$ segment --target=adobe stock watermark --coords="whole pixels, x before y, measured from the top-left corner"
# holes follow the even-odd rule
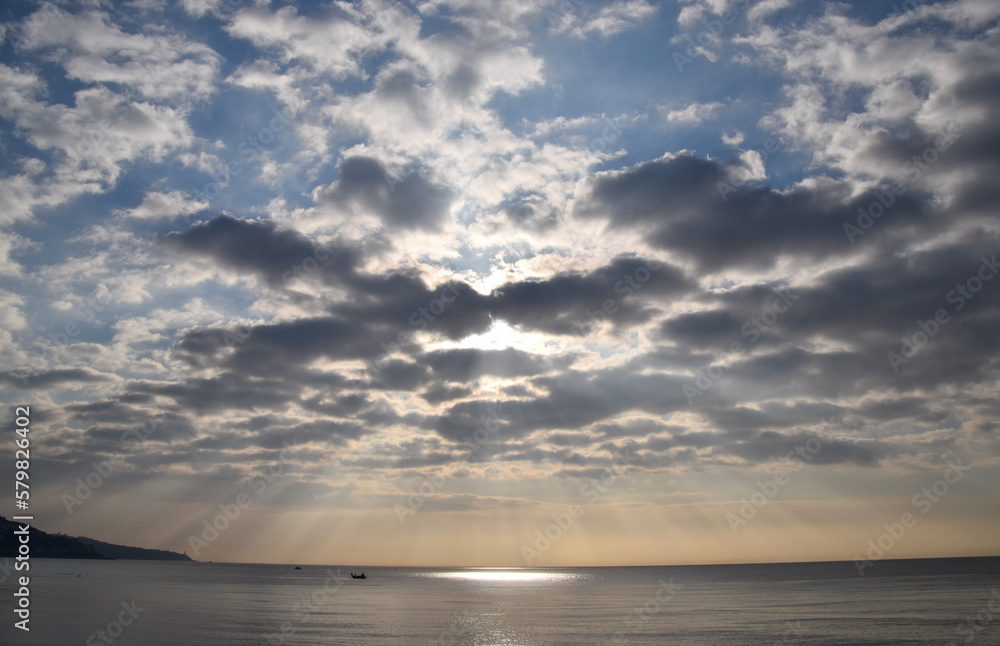
[[[918,330],[911,335],[905,335],[900,338],[901,344],[899,353],[891,351],[887,353],[887,360],[894,373],[898,374],[903,366],[909,363],[917,354],[924,347],[953,319],[951,315],[945,308],[939,308],[926,321],[918,319],[916,326]],[[1000,271],[1000,265],[997,261],[997,253],[988,258],[984,255],[980,257],[981,264],[977,271],[964,282],[957,284],[945,294],[944,301],[952,305],[952,313],[960,312]]]
[[[136,109],[134,104],[137,100],[137,95],[134,90],[129,90],[124,97],[125,101],[116,108],[111,118],[103,119],[90,127],[84,128],[74,145],[66,150],[67,154],[77,162],[86,157],[93,155],[97,150],[97,146],[113,134],[114,128],[123,119],[132,113]],[[147,76],[154,74],[141,64]]]
[[[730,355],[736,355],[757,342],[761,337],[763,332],[776,324],[780,315],[786,313],[800,296],[792,293],[790,286],[773,290],[777,297],[773,301],[763,307],[759,316],[755,315],[746,320],[741,327],[741,335],[749,339],[746,344],[738,340],[731,341],[728,349]],[[706,368],[696,370],[694,382],[684,383],[681,389],[686,398],[689,405],[693,404],[695,398],[704,394],[724,377],[726,368],[719,366],[711,365]]]
[[[900,17],[915,10],[920,6],[927,4],[927,0],[905,0],[900,4],[893,3],[891,7],[892,11],[886,18],[879,22],[878,26],[881,33],[885,35],[893,31],[893,27],[887,24],[887,21]]]
[[[614,463],[603,471],[599,478],[593,478],[580,487],[579,494],[585,501],[581,504],[576,503],[568,505],[565,512],[552,515],[552,522],[542,530],[535,530],[534,542],[521,544],[521,552],[526,564],[530,566],[545,553],[566,533],[571,529],[577,520],[584,515],[586,506],[596,503],[618,479],[626,474],[629,468],[637,462],[638,455],[625,455],[619,449],[613,452]]]
[[[34,345],[31,352],[35,358],[46,360],[53,360],[52,352],[54,348],[69,346],[79,336],[83,333],[82,324],[88,324],[97,320],[99,314],[105,311],[112,303],[111,297],[103,296],[91,296],[83,301],[57,331],[47,333],[45,337],[51,345],[42,346]],[[28,364],[22,364],[11,372],[19,374],[18,378],[23,388],[29,388],[31,379],[36,375]],[[117,274],[103,280],[93,292],[112,294],[107,284],[118,278],[126,275],[126,269],[120,269]]]
[[[288,459],[287,452],[290,446],[287,440],[282,440],[284,447],[280,453],[278,462],[261,469],[260,474],[249,479],[247,483],[254,493],[243,491],[239,492],[230,503],[219,503],[218,508],[222,511],[211,520],[205,519],[202,524],[203,528],[200,534],[191,533],[188,538],[189,547],[193,552],[195,556],[199,555],[201,549],[208,547],[218,539],[222,533],[232,525],[241,515],[244,510],[253,504],[255,497],[262,496],[269,486],[285,473],[285,466]]]
[[[2,563],[0,563],[0,584],[2,584],[11,576],[12,572],[12,565],[10,562],[8,557],[4,557]]]
[[[331,568],[327,568],[326,576],[321,585],[314,589],[307,599],[297,602],[293,607],[291,621],[282,622],[278,628],[278,632],[263,635],[269,645],[274,646],[285,644],[288,637],[295,633],[297,625],[303,623],[314,613],[320,610],[329,603],[331,597],[341,589],[348,579],[338,567],[335,573]],[[331,584],[336,585],[331,590]]]
[[[592,139],[589,146],[590,151],[598,153],[606,153],[609,145],[619,140],[624,128],[631,124],[625,123],[620,123],[624,117],[624,114],[613,120],[603,115],[603,121],[605,126],[601,133],[601,137]]]
[[[964,622],[958,625],[955,630],[956,634],[964,638],[962,643],[969,644],[975,641],[981,631],[998,616],[1000,616],[1000,589],[994,587],[991,591],[991,595],[986,604],[974,615],[967,616]],[[958,642],[951,641],[946,646],[958,646]]]
[[[302,279],[318,272],[321,266],[336,256],[336,250],[332,251],[321,243],[314,246],[313,253],[292,266],[281,275],[281,287],[286,289],[293,280]],[[253,324],[242,323],[234,330],[225,330],[222,334],[227,347],[231,349],[246,342],[251,338],[253,331]]]
[[[122,451],[103,462],[92,462],[93,470],[83,478],[76,478],[77,487],[72,494],[65,492],[61,495],[61,499],[69,515],[74,514],[74,507],[82,506],[114,473],[118,469],[124,464],[126,452]],[[126,431],[121,436],[121,443],[131,451],[138,447],[140,443],[149,438],[157,429],[156,423],[148,420],[139,427]]]
[[[614,632],[613,637],[613,643],[617,646],[622,646],[628,643],[628,634],[638,634],[651,618],[663,610],[677,593],[683,589],[682,585],[673,583],[672,578],[668,578],[665,582],[662,578],[658,581],[659,586],[653,595],[643,604],[633,609],[623,618],[622,622],[625,627]]]
[[[659,262],[654,260],[648,260],[641,266],[637,268],[631,273],[627,273],[613,285],[613,291],[625,298],[639,291],[663,265]],[[608,298],[603,301],[601,308],[593,311],[587,310],[586,314],[589,320],[585,322],[578,321],[572,324],[573,331],[580,336],[587,336],[593,329],[610,320],[610,317],[618,311],[620,306],[615,298]]]
[[[439,475],[435,477],[424,476],[419,485],[410,490],[406,505],[395,503],[393,508],[401,525],[405,523],[408,517],[419,511],[430,498],[439,491],[448,479],[446,475]],[[478,451],[500,428],[501,412],[491,404],[487,408],[488,420],[481,426],[476,429],[471,436],[467,436],[461,444],[468,453],[464,456],[467,460]]]
[[[781,636],[781,639],[773,643],[772,646],[796,645],[804,643],[802,639],[808,632],[804,625],[800,621],[792,622],[786,622],[786,627]]]
[[[98,630],[87,637],[86,642],[86,646],[96,646],[98,645],[109,646],[115,642],[124,632],[125,628],[133,624],[140,614],[144,612],[145,608],[139,607],[134,599],[130,602],[121,602],[120,606],[124,609],[118,613],[117,619],[113,620],[107,624],[105,628]]]
[[[832,442],[835,438],[831,430],[822,429],[801,445],[797,446],[784,457],[786,461],[798,461],[796,468],[787,471],[783,469],[775,471],[770,477],[762,481],[757,481],[756,485],[758,490],[751,494],[748,500],[745,496],[740,498],[741,505],[739,511],[739,515],[729,512],[725,517],[733,533],[738,533],[739,529],[747,525],[770,501],[776,497],[780,489],[789,483],[791,474],[798,472],[818,454],[824,446],[824,442]],[[840,428],[840,424],[832,418],[821,420],[826,424]]]
[[[892,520],[883,524],[884,532],[876,538],[867,540],[867,550],[864,556],[854,555],[853,560],[860,576],[864,575],[866,569],[873,566],[880,560],[899,542],[905,537],[906,533],[916,525],[921,517],[929,512],[965,475],[973,467],[961,465],[961,459],[954,462],[948,462],[948,467],[940,479],[935,480],[930,486],[924,488],[912,497],[911,505],[919,511],[920,517],[908,511],[902,513],[897,520]]]
[[[556,30],[561,29],[566,23],[570,21],[586,0],[561,0],[557,7],[545,11],[545,15],[548,21],[549,29]]]
[[[684,73],[686,66],[692,64],[697,57],[704,56],[710,60],[715,60],[708,54],[708,48],[716,44],[719,38],[726,28],[734,22],[739,14],[747,11],[751,5],[750,0],[737,0],[736,4],[737,8],[725,11],[719,18],[709,20],[704,19],[700,22],[704,28],[693,39],[690,34],[685,34],[683,40],[689,44],[682,52],[675,50],[672,55],[672,59],[676,68],[679,73]]]
[[[429,324],[437,320],[456,299],[461,295],[464,290],[471,289],[466,285],[462,285],[458,283],[448,283],[441,291],[437,298],[433,298],[427,305],[418,308],[408,317],[408,322],[411,327],[421,330],[427,329]],[[398,333],[396,340],[389,343],[381,342],[380,347],[384,352],[373,361],[365,361],[366,368],[370,376],[377,378],[391,355],[402,350],[404,346],[414,342],[415,332],[404,331]]]
[[[210,173],[213,181],[206,183],[199,196],[205,201],[211,202],[220,195],[221,189],[227,186],[233,178],[241,174],[245,164],[251,163],[264,153],[266,147],[273,143],[276,135],[282,132],[289,126],[290,122],[284,111],[274,107],[272,111],[274,115],[266,126],[260,128],[256,134],[246,138],[237,145],[237,151],[243,159],[242,163],[239,159],[227,161],[221,170]]]
[[[65,22],[65,15],[53,4],[45,3],[36,11],[29,16],[27,22],[29,26],[39,30],[45,28],[53,20],[57,20],[61,22]]]
[[[959,127],[955,121],[945,125],[946,133],[936,139],[933,145],[928,147],[919,155],[915,155],[901,167],[905,177],[888,187],[873,190],[874,198],[867,207],[858,207],[858,216],[855,223],[845,222],[842,227],[851,245],[872,227],[877,219],[886,213],[896,202],[896,198],[906,193],[909,189],[911,184],[919,180],[936,163],[941,159],[941,153],[947,151],[960,136]]]

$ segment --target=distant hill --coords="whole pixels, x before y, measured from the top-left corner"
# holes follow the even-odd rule
[[[97,552],[93,546],[84,543],[72,537],[50,534],[29,526],[29,535],[30,557],[37,558],[103,559],[108,558]],[[18,553],[19,538],[13,532],[18,530],[21,523],[11,522],[0,515],[0,557],[15,557]]]
[[[29,526],[31,558],[109,559],[191,561],[187,555],[174,552],[116,545],[84,537],[72,537],[61,534],[50,534]],[[9,521],[0,515],[0,557],[16,557],[18,548],[18,537],[13,534],[22,523]]]
[[[192,561],[187,555],[164,550],[150,549],[117,545],[108,543],[85,537],[75,538],[82,543],[91,546],[103,556],[115,559],[138,560]]]

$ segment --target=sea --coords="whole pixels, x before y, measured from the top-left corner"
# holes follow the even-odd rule
[[[14,628],[17,581],[9,575],[0,586],[4,600],[0,644],[203,646],[288,644],[306,646],[429,645],[452,646],[707,645],[841,645],[1000,644],[1000,557],[879,561],[864,569],[863,576],[853,562],[772,564],[531,569],[507,568],[426,568],[268,564],[32,559],[30,574],[30,633]],[[351,579],[350,573],[364,571],[366,579]]]

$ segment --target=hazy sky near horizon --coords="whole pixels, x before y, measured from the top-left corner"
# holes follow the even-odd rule
[[[750,0],[456,0],[91,2],[7,2],[0,17],[0,382],[10,430],[14,405],[32,406],[32,510],[41,529],[193,554],[200,560],[421,565],[588,565],[851,559],[881,542],[884,557],[1000,554],[1000,362],[1000,225],[1000,5],[992,0],[841,2]],[[13,471],[13,441],[3,441],[0,472]]]

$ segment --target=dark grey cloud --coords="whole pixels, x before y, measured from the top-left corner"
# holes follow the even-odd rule
[[[387,344],[397,341],[400,333],[412,334],[422,331],[443,335],[453,340],[459,340],[469,335],[485,332],[492,325],[491,297],[480,294],[463,282],[452,282],[431,288],[417,277],[399,273],[394,273],[381,276],[359,276],[351,285],[352,291],[350,300],[329,306],[329,312],[346,320],[364,322],[370,327],[382,327],[376,334],[381,337],[372,348],[378,349],[383,341]]]
[[[470,436],[488,420],[488,411],[496,410],[499,416],[497,436],[503,438],[519,438],[536,431],[561,430],[577,430],[628,411],[643,411],[653,414],[665,414],[688,407],[681,390],[682,378],[668,375],[644,375],[619,368],[587,373],[568,369],[555,375],[536,377],[531,384],[546,394],[526,399],[499,401],[464,401],[451,407],[438,417],[432,428],[447,440],[460,441]]]
[[[67,404],[64,409],[73,421],[94,424],[85,431],[85,438],[104,442],[113,449],[121,450],[127,441],[130,445],[133,440],[148,440],[155,443],[171,442],[180,439],[190,439],[197,433],[191,418],[179,412],[152,408],[141,408],[124,404],[119,400],[100,400],[89,403],[75,403]]]
[[[787,427],[793,424],[775,415],[759,410],[742,406],[735,406],[723,408],[711,409],[701,412],[715,427],[726,432],[731,435],[745,435],[749,432],[761,429]]]
[[[293,230],[279,228],[270,220],[245,220],[226,215],[220,215],[210,220],[194,224],[188,231],[168,233],[162,240],[167,247],[184,252],[208,256],[225,267],[259,276],[273,287],[288,283],[297,278],[317,274],[330,282],[343,282],[353,275],[361,258],[358,249],[334,243],[321,245]]]
[[[652,244],[689,258],[704,271],[715,271],[728,267],[771,268],[780,257],[792,257],[812,261],[853,251],[842,226],[857,221],[859,208],[866,207],[875,199],[870,195],[850,198],[853,187],[844,182],[831,182],[781,191],[747,184],[740,186],[729,181],[726,164],[685,154],[674,158],[648,162],[623,170],[600,173],[574,210],[577,217],[606,219],[611,227],[631,226],[645,233]],[[908,226],[934,224],[932,214],[920,196],[906,194],[896,197],[891,210],[865,236],[867,243],[892,237],[896,231],[889,222],[904,222]]]
[[[70,403],[65,405],[65,410],[73,415],[78,420],[88,422],[97,422],[121,424],[138,424],[146,419],[146,411],[112,400],[98,400],[87,403]]]
[[[681,427],[667,424],[651,419],[638,419],[624,422],[604,423],[595,425],[594,430],[607,440],[619,437],[642,437],[667,432],[677,433],[684,431]]]
[[[654,306],[671,297],[679,297],[694,288],[694,284],[680,269],[668,264],[632,257],[618,257],[608,264],[589,272],[562,272],[544,280],[507,283],[493,291],[492,311],[516,327],[562,335],[587,335],[599,321],[608,320],[615,327],[626,327],[649,320],[656,310]]]
[[[185,332],[173,347],[174,355],[193,366],[208,367],[229,367],[249,375],[264,375],[288,372],[319,357],[338,358],[367,358],[377,346],[378,334],[361,322],[323,317],[270,324],[262,324],[239,330],[227,328],[201,328]]]
[[[110,377],[90,369],[74,368],[56,369],[33,372],[24,370],[17,370],[0,372],[0,383],[20,389],[26,389],[33,388],[46,389],[74,383],[88,383],[108,381]]]
[[[288,446],[294,446],[316,442],[329,445],[342,445],[348,440],[356,439],[374,431],[364,425],[353,422],[334,420],[317,420],[291,425],[281,423],[256,437],[256,444],[264,448],[276,449]]]
[[[952,226],[955,219],[977,218],[987,222],[995,221],[995,206],[1000,197],[1000,188],[994,180],[1000,171],[1000,125],[993,116],[1000,110],[1000,67],[995,59],[969,57],[954,76],[952,86],[946,90],[955,114],[961,113],[961,125],[956,117],[948,120],[953,141],[932,164],[917,165],[923,177],[932,177],[947,172],[951,181],[957,183],[945,217]],[[910,123],[908,127],[892,136],[884,134],[873,137],[865,143],[867,155],[888,173],[899,173],[900,169],[914,170],[913,157],[937,145],[941,133],[926,131],[921,125]]]
[[[660,337],[690,347],[723,350],[737,337],[744,322],[737,314],[724,310],[712,310],[678,315],[662,322],[660,326]]]
[[[194,377],[171,382],[131,381],[128,387],[129,392],[173,399],[179,409],[195,412],[218,412],[228,410],[285,410],[298,396],[296,385],[291,381],[280,377],[266,378],[223,371],[211,377]]]
[[[420,389],[426,382],[429,370],[425,364],[410,361],[392,360],[381,366],[378,375],[368,386],[369,388],[391,390],[412,391]]]
[[[892,455],[894,451],[874,440],[821,440],[815,436],[804,434],[789,435],[773,432],[763,432],[751,441],[731,443],[716,447],[713,451],[713,455],[732,455],[753,463],[763,463],[788,458],[816,465],[827,465],[851,463],[863,466],[876,466],[880,460]],[[803,452],[808,458],[800,457]]]
[[[486,298],[459,281],[430,288],[413,272],[393,271],[379,276],[358,271],[363,256],[358,249],[334,244],[317,245],[298,232],[277,228],[273,223],[252,221],[221,216],[208,222],[195,225],[186,233],[166,235],[165,243],[186,252],[208,256],[224,266],[261,276],[275,286],[293,279],[314,280],[347,291],[347,297],[328,308],[330,316],[297,321],[283,325],[256,325],[250,330],[227,330],[209,329],[190,331],[176,345],[176,349],[191,360],[198,356],[213,357],[224,350],[219,341],[226,336],[225,348],[243,346],[243,336],[256,352],[263,343],[277,343],[283,335],[293,335],[288,340],[289,350],[294,354],[312,339],[323,344],[330,357],[335,355],[358,357],[377,353],[381,343],[396,342],[399,332],[431,329],[455,339],[486,330],[491,322]],[[351,343],[351,349],[336,350],[345,343]]]
[[[471,396],[475,392],[471,388],[463,386],[451,386],[439,383],[433,383],[422,392],[420,396],[426,401],[431,404],[437,404]]]
[[[407,69],[399,69],[378,77],[377,82],[376,93],[381,99],[399,109],[407,110],[421,125],[427,127],[432,124],[433,118],[424,95],[424,88],[414,71]]]
[[[300,400],[299,405],[312,412],[335,417],[344,417],[354,415],[370,405],[371,401],[366,393],[353,393],[341,394],[329,398],[325,393]]]
[[[420,229],[432,231],[439,230],[446,220],[453,197],[449,189],[436,185],[418,171],[412,171],[398,180],[391,177],[380,161],[369,157],[357,156],[348,158],[343,162],[338,179],[329,186],[318,189],[314,195],[318,204],[330,204],[346,208],[356,208],[362,212],[377,215],[386,227],[393,229]],[[405,92],[405,87],[396,88],[391,83],[393,95],[405,97],[408,102],[416,102],[417,98]]]
[[[196,436],[197,430],[191,419],[185,415],[173,412],[162,412],[164,413],[147,414],[139,425],[132,424],[112,427],[104,426],[95,426],[87,429],[86,434],[90,437],[108,442],[120,451],[125,447],[141,440],[156,443],[167,443],[179,440],[190,440]]]
[[[997,234],[975,229],[970,234],[949,243],[907,253],[881,256],[812,276],[806,286],[785,288],[768,285],[751,285],[703,295],[708,311],[677,315],[660,323],[660,339],[674,347],[697,351],[694,370],[715,366],[724,372],[725,391],[746,402],[755,397],[834,397],[890,390],[902,393],[994,379],[996,371],[992,358],[1000,346],[995,330],[1000,320],[1000,301],[996,299],[1000,282],[979,280],[980,269],[986,277],[1000,241]],[[903,354],[903,340],[923,333],[921,323],[936,334],[897,371],[889,362],[888,353]],[[970,282],[981,291],[961,295]],[[939,326],[933,319],[943,311],[947,321]],[[820,349],[822,344],[834,341],[840,347]]]
[[[537,196],[529,196],[504,208],[502,212],[510,222],[520,228],[540,233],[554,229],[560,222],[559,216],[552,208],[547,208],[543,200]]]
[[[586,334],[604,317],[618,328],[650,319],[663,299],[691,291],[695,286],[677,267],[633,257],[620,257],[590,272],[564,272],[546,280],[507,283],[486,296],[459,282],[429,287],[417,276],[400,272],[377,275],[358,272],[358,254],[338,253],[333,265],[319,265],[314,276],[347,291],[344,298],[327,306],[325,315],[279,323],[261,323],[238,329],[203,328],[186,331],[174,344],[173,354],[194,367],[222,367],[250,375],[284,374],[318,357],[361,360],[370,363],[385,363],[396,351],[419,358],[420,347],[412,336],[419,331],[441,334],[455,340],[486,331],[497,317],[519,328],[561,334]],[[287,273],[287,265],[313,249],[309,240],[293,231],[279,230],[272,225],[223,217],[195,226],[186,234],[170,234],[166,242],[190,252],[206,255],[225,265],[257,274],[274,283]],[[541,370],[515,351],[479,355],[486,374],[531,375]],[[444,371],[444,380],[461,380],[460,369],[469,370],[472,352],[424,356],[435,371]],[[397,365],[371,386],[390,388],[406,383],[407,391],[417,387],[415,368],[409,368],[410,380],[398,381]]]
[[[458,100],[463,101],[471,97],[475,90],[482,84],[483,80],[482,74],[474,67],[463,63],[447,76],[444,85],[449,95]]]

